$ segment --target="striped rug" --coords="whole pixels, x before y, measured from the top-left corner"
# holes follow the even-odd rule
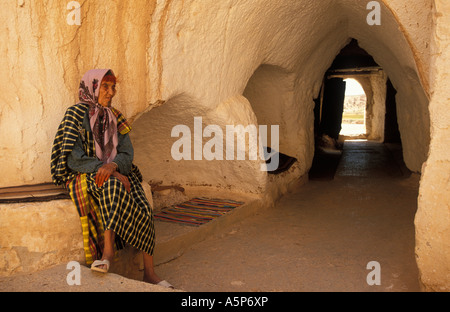
[[[163,221],[171,222],[195,226],[199,226],[225,214],[235,208],[240,206],[245,203],[242,202],[224,199],[218,199],[202,198],[194,198],[184,203],[164,208],[159,212],[154,215],[155,219]]]

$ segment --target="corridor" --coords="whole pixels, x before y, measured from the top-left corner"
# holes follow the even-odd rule
[[[277,202],[274,208],[265,210],[232,226],[225,234],[210,238],[194,246],[176,259],[156,267],[157,273],[169,280],[176,288],[187,291],[284,291],[340,291],[396,292],[419,291],[418,273],[414,253],[415,240],[414,217],[417,207],[419,180],[418,175],[408,173],[401,164],[399,147],[364,141],[347,141],[335,176],[333,180],[312,180],[295,191],[286,195]],[[368,285],[367,276],[373,272],[366,264],[374,260],[380,264],[380,285]]]

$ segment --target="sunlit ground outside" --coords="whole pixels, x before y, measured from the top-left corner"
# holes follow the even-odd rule
[[[347,136],[358,136],[366,133],[365,117],[366,101],[366,96],[362,87],[356,80],[352,79],[345,79],[346,84],[346,88],[342,126],[341,130],[340,135]]]

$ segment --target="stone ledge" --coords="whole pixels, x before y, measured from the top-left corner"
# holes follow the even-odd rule
[[[61,264],[38,272],[0,278],[0,292],[93,292],[179,292],[179,290],[175,290],[123,277],[117,274],[111,273],[105,274],[94,272],[85,266],[81,266],[80,275],[80,285],[69,285],[67,282],[67,277],[71,270],[66,268],[66,264]]]
[[[41,270],[57,264],[73,261],[84,262],[84,253],[80,220],[71,200],[56,200],[47,202],[4,204],[0,204],[0,232],[0,276],[8,276],[20,273],[29,273]]]
[[[63,263],[75,261],[85,265],[85,258],[83,246],[83,238],[79,216],[71,198],[58,200],[8,203],[0,203],[0,233],[0,277],[10,276],[22,273],[33,273]],[[116,266],[117,272],[134,278],[137,271],[143,265],[138,257],[138,252],[129,247],[119,252],[120,257],[127,261],[118,261]],[[151,195],[151,188],[146,182],[142,185],[152,207],[153,203]]]
[[[79,217],[71,200],[56,200],[48,202],[5,204],[0,204],[0,227],[2,234],[0,238],[0,277],[6,277],[25,274],[30,274],[51,268],[56,265],[66,264],[71,261],[76,261],[85,266],[81,227]],[[258,197],[239,195],[235,195],[247,202],[224,216],[198,227],[187,226],[161,221],[155,221],[156,234],[155,259],[155,265],[169,261],[179,256],[192,245],[220,232],[225,230],[234,223],[257,212],[261,208],[268,207],[272,204]],[[118,251],[118,255],[112,265],[110,272],[129,278],[142,281],[143,267],[141,252],[130,246]]]

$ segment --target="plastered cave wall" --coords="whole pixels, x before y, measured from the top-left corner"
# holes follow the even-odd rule
[[[194,130],[194,117],[202,117],[203,125],[280,125],[279,150],[299,161],[279,182],[287,184],[308,173],[314,153],[314,100],[318,95],[325,72],[341,49],[353,38],[376,60],[396,89],[398,120],[406,165],[414,172],[422,173],[419,209],[416,219],[417,257],[422,281],[428,289],[450,289],[449,196],[448,177],[449,167],[448,137],[448,80],[449,68],[448,45],[450,4],[444,0],[427,1],[381,0],[381,26],[368,26],[366,1],[357,0],[285,1],[208,0],[120,1],[80,1],[81,25],[67,24],[67,1],[44,1],[10,0],[3,4],[1,12],[1,75],[0,138],[0,187],[50,182],[49,161],[53,136],[66,108],[76,102],[78,83],[84,72],[92,68],[112,68],[121,80],[113,104],[132,121],[135,159],[148,182],[196,187],[209,187],[256,194],[276,194],[276,183],[261,169],[262,159],[241,161],[173,160],[171,146],[177,138],[170,136],[174,125],[185,125]]]

